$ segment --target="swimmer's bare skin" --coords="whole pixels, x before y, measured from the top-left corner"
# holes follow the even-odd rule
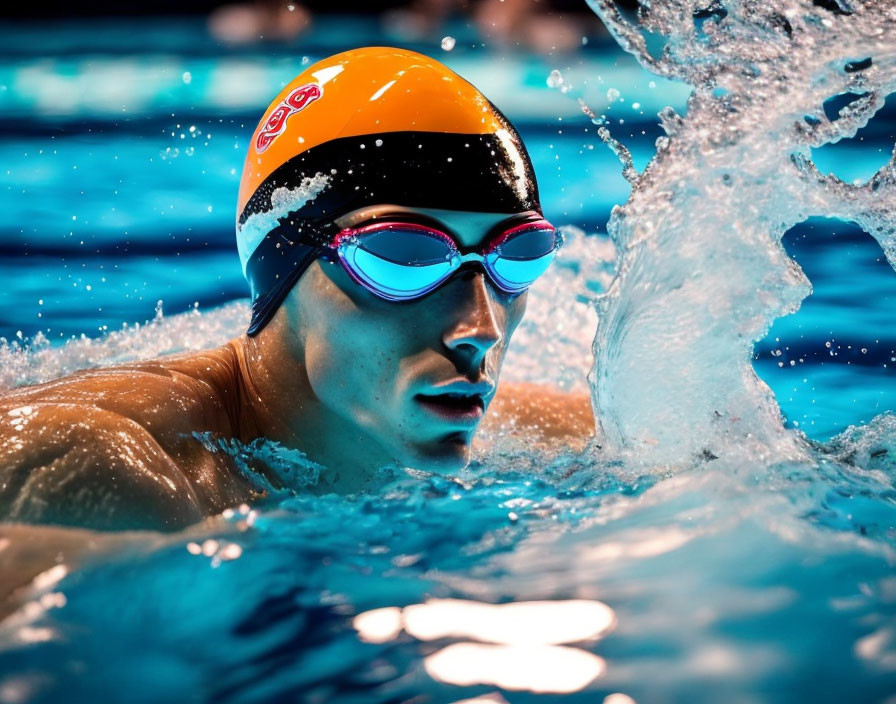
[[[197,430],[247,442],[259,436],[258,427],[267,424],[263,409],[254,405],[241,368],[245,352],[239,339],[211,351],[83,372],[57,381],[13,391],[0,397],[0,516],[7,521],[85,526],[100,529],[178,529],[259,496],[226,453],[209,451],[192,434]],[[594,432],[589,399],[530,384],[500,386],[484,423],[494,429],[513,417],[514,431],[536,442],[557,441],[579,445]],[[337,490],[352,490],[355,486],[333,486]]]
[[[77,373],[68,378],[12,392],[0,398],[0,513],[4,520],[86,526],[102,529],[178,529],[247,499],[252,494],[248,483],[223,462],[224,455],[210,453],[191,434],[199,428],[229,437],[238,434],[240,391],[234,373],[236,358],[232,347],[227,345],[219,349],[190,356]]]

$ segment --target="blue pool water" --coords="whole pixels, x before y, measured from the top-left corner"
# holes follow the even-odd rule
[[[24,606],[0,625],[0,701],[453,702],[489,695],[511,701],[636,702],[896,702],[896,420],[885,413],[896,409],[896,277],[875,241],[852,224],[817,217],[792,229],[784,244],[813,284],[813,293],[793,315],[780,319],[755,347],[753,367],[777,397],[787,426],[806,435],[813,462],[768,462],[752,456],[676,469],[629,466],[556,448],[537,453],[509,442],[475,462],[458,480],[398,471],[382,495],[345,498],[292,496],[233,511],[214,525],[171,537],[142,538],[79,570],[62,567],[31,587]],[[0,266],[0,372],[5,386],[42,380],[79,367],[217,344],[240,332],[248,311],[233,235],[234,202],[247,140],[269,98],[310,60],[356,45],[390,42],[371,21],[322,21],[303,45],[227,50],[206,39],[198,20],[0,28],[0,203],[3,213]],[[443,53],[436,41],[411,47],[438,57],[482,89],[518,126],[533,158],[548,218],[585,231],[582,247],[605,243],[610,209],[628,198],[629,185],[571,95],[547,87],[548,73],[558,68],[631,149],[639,169],[651,158],[662,106],[685,110],[686,88],[652,77],[605,39],[594,38],[575,56],[541,57],[474,46],[467,28],[457,25],[457,49]],[[538,601],[549,623],[569,621],[549,610],[567,600],[608,605],[613,618],[589,634],[540,642],[536,616],[524,642],[476,636],[457,624],[475,605]],[[508,376],[584,387],[594,320],[571,288],[533,291],[534,317],[543,305],[591,322],[583,338],[568,342],[583,358],[561,370],[535,343],[552,330],[535,321],[508,357]],[[869,177],[886,159],[896,137],[896,101],[856,137],[818,151],[817,164],[849,180]],[[358,616],[378,609],[399,626],[374,638]],[[408,608],[423,604],[430,619],[450,624],[434,635],[414,626]],[[445,663],[448,647],[486,641],[491,649]],[[463,679],[471,660],[484,662],[489,676]],[[622,99],[609,105],[608,90],[619,89]],[[596,294],[606,280],[597,277],[587,289]],[[561,266],[576,268],[575,248]],[[580,676],[584,685],[557,692]]]

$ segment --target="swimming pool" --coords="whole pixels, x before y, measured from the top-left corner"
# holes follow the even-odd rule
[[[755,345],[754,368],[773,390],[789,424],[820,443],[871,419],[817,451],[810,462],[771,461],[751,455],[683,468],[644,467],[551,449],[537,452],[509,437],[455,481],[419,473],[398,473],[383,495],[348,498],[288,496],[263,506],[237,507],[217,526],[135,547],[80,570],[46,573],[23,608],[2,625],[0,701],[81,701],[87,698],[139,701],[457,701],[499,692],[508,701],[651,701],[889,701],[896,689],[896,500],[892,454],[896,420],[882,413],[896,407],[896,341],[892,324],[896,277],[871,236],[838,221],[815,219],[793,229],[785,243],[814,286],[814,294]],[[283,48],[225,51],[203,38],[198,24],[160,21],[4,29],[0,69],[3,236],[0,372],[3,386],[48,379],[74,368],[218,344],[242,331],[248,314],[232,229],[235,193],[248,136],[269,98],[310,59],[356,45],[387,41],[363,20],[349,26],[322,23],[300,52]],[[643,168],[660,133],[654,114],[668,103],[683,111],[686,89],[651,76],[606,41],[593,40],[575,57],[540,58],[471,48],[463,27],[453,28],[459,44],[450,54],[428,45],[411,47],[436,55],[479,87],[517,124],[535,162],[547,215],[577,229],[551,277],[533,291],[531,310],[506,362],[505,376],[585,388],[595,317],[586,300],[607,285],[613,264],[605,226],[612,205],[626,201],[629,185],[574,99],[580,94],[609,121]],[[866,178],[879,167],[894,142],[893,100],[859,137],[822,150],[817,163],[849,179]],[[530,612],[482,611],[484,605],[538,602]],[[555,68],[574,89],[566,94],[546,85]]]

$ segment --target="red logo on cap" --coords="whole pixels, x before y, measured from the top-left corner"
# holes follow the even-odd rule
[[[265,151],[276,138],[285,128],[288,118],[293,114],[302,110],[322,96],[322,88],[316,83],[301,86],[295,89],[275,108],[259,131],[255,143],[255,148],[258,153]]]

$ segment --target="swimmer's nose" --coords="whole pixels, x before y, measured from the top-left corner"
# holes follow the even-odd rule
[[[458,288],[458,306],[455,314],[452,318],[453,323],[443,332],[443,342],[446,348],[461,359],[456,360],[469,369],[477,369],[481,366],[487,352],[503,339],[502,312],[489,289],[483,272],[470,272],[451,283]]]

